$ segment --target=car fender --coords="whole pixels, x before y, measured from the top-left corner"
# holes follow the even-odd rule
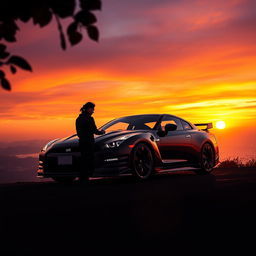
[[[214,135],[208,132],[201,131],[199,132],[197,131],[194,135],[195,137],[196,135],[196,140],[194,141],[197,145],[196,144],[197,154],[198,160],[200,160],[201,152],[201,150],[203,146],[205,143],[209,143],[213,148],[214,149],[216,165],[219,159],[219,151],[217,141]],[[193,136],[193,134],[191,135]]]
[[[139,143],[144,143],[149,146],[152,151],[155,163],[155,166],[161,165],[162,162],[161,157],[156,141],[156,139],[152,133],[144,133],[140,134],[137,134],[129,138],[126,143],[133,146],[133,147]],[[131,163],[131,159],[129,159],[130,165]],[[131,158],[131,153],[130,156]]]

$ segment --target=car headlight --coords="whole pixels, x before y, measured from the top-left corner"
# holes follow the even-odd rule
[[[104,147],[107,148],[114,148],[119,147],[122,142],[131,137],[135,135],[133,134],[129,134],[127,135],[121,136],[117,138],[114,139],[116,139],[115,141],[107,142]]]
[[[43,147],[41,151],[42,151],[42,152],[47,150],[54,142],[58,140],[59,139],[55,139],[49,142]]]
[[[115,148],[120,146],[120,144],[125,140],[118,140],[116,141],[110,142],[105,144],[105,147],[108,148]]]

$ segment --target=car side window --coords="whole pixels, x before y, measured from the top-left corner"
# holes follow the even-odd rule
[[[177,126],[177,131],[179,130],[183,130],[183,128],[180,120],[176,118],[170,116],[166,116],[162,119],[161,123],[161,127],[163,131],[164,129],[166,124],[176,124]]]
[[[117,123],[111,126],[104,131],[109,132],[120,130],[127,130],[128,124],[123,122],[117,122]]]
[[[184,130],[189,130],[193,129],[190,124],[186,122],[183,120],[181,120],[182,124]]]

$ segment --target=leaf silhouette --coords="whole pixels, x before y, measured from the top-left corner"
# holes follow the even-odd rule
[[[99,40],[99,32],[97,28],[98,27],[92,26],[88,26],[87,29],[88,35],[92,40],[97,41]]]
[[[69,34],[68,33],[69,39],[69,40],[72,46],[76,45],[77,44],[82,40],[83,36],[80,32],[74,31],[76,32],[73,32]]]
[[[1,70],[0,71],[0,79],[4,77],[5,77],[5,73]]]
[[[72,23],[68,26],[67,31],[68,37],[71,44],[73,46],[77,44],[81,41],[83,37],[81,33],[77,31],[78,25],[78,23],[74,22]]]
[[[13,56],[15,55],[11,56],[7,62],[9,64],[13,64],[25,70],[32,71],[32,67],[30,65],[24,58],[17,56]]]
[[[11,65],[10,68],[10,69],[12,73],[13,74],[14,74],[18,71],[17,70],[15,66]]]
[[[6,50],[6,46],[4,44],[0,44],[0,58],[3,59],[9,56],[10,54],[9,53],[4,50]]]
[[[8,22],[4,22],[0,23],[0,34],[2,39],[3,37],[6,41],[10,42],[14,42],[16,41],[16,37],[15,36],[18,29],[19,31],[19,28],[16,23],[15,20],[11,20]]]
[[[101,1],[99,0],[80,0],[80,5],[83,10],[101,10]]]
[[[24,22],[28,22],[31,18],[31,15],[29,11],[30,10],[24,9],[22,13],[20,13],[19,18],[20,20]]]
[[[33,23],[35,24],[39,24],[40,27],[43,27],[49,24],[52,19],[52,14],[48,8],[44,7],[45,8],[41,8],[38,12],[34,13],[33,18]]]
[[[68,34],[72,34],[72,33],[76,32],[76,31],[78,27],[78,23],[74,22],[73,22],[68,26],[67,31]]]
[[[1,84],[2,86],[5,90],[9,90],[10,92],[11,88],[9,81],[3,77],[2,79],[1,77]]]
[[[83,10],[79,12],[75,15],[75,20],[78,22],[82,23],[85,27],[86,26],[90,25],[96,22],[97,20],[94,14],[88,11]]]
[[[4,44],[0,44],[0,52],[4,52],[6,50],[6,46]]]
[[[9,66],[11,74],[16,74],[19,68],[32,72],[32,68],[28,62],[24,58],[10,54],[6,49],[6,45],[5,42],[16,42],[16,35],[18,30],[20,30],[19,26],[20,22],[26,23],[30,21],[34,25],[42,27],[48,26],[55,15],[57,22],[61,48],[65,50],[67,46],[65,41],[68,40],[72,46],[76,45],[82,41],[83,35],[80,30],[83,26],[87,31],[88,38],[95,41],[99,41],[99,32],[94,23],[98,20],[92,12],[93,11],[101,9],[101,0],[48,0],[32,1],[28,0],[14,1],[10,1],[2,1],[0,9],[0,67]],[[4,71],[0,70],[0,86],[7,90],[11,89],[10,83]],[[71,23],[66,31],[63,31],[61,23],[65,18],[65,26],[67,22]]]
[[[65,18],[69,16],[72,16],[74,12],[75,8],[75,0],[64,0],[66,1],[54,0],[56,1],[51,1],[50,6],[54,12],[55,13],[60,17],[63,18]]]
[[[6,52],[0,52],[0,58],[3,59],[4,59],[10,55],[10,53]]]
[[[6,34],[2,37],[8,42],[16,42],[16,40],[15,35],[10,34]]]

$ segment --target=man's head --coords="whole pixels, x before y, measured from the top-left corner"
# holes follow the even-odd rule
[[[87,102],[87,103],[83,105],[83,107],[79,110],[83,113],[87,113],[91,115],[94,113],[95,104],[91,102]]]

